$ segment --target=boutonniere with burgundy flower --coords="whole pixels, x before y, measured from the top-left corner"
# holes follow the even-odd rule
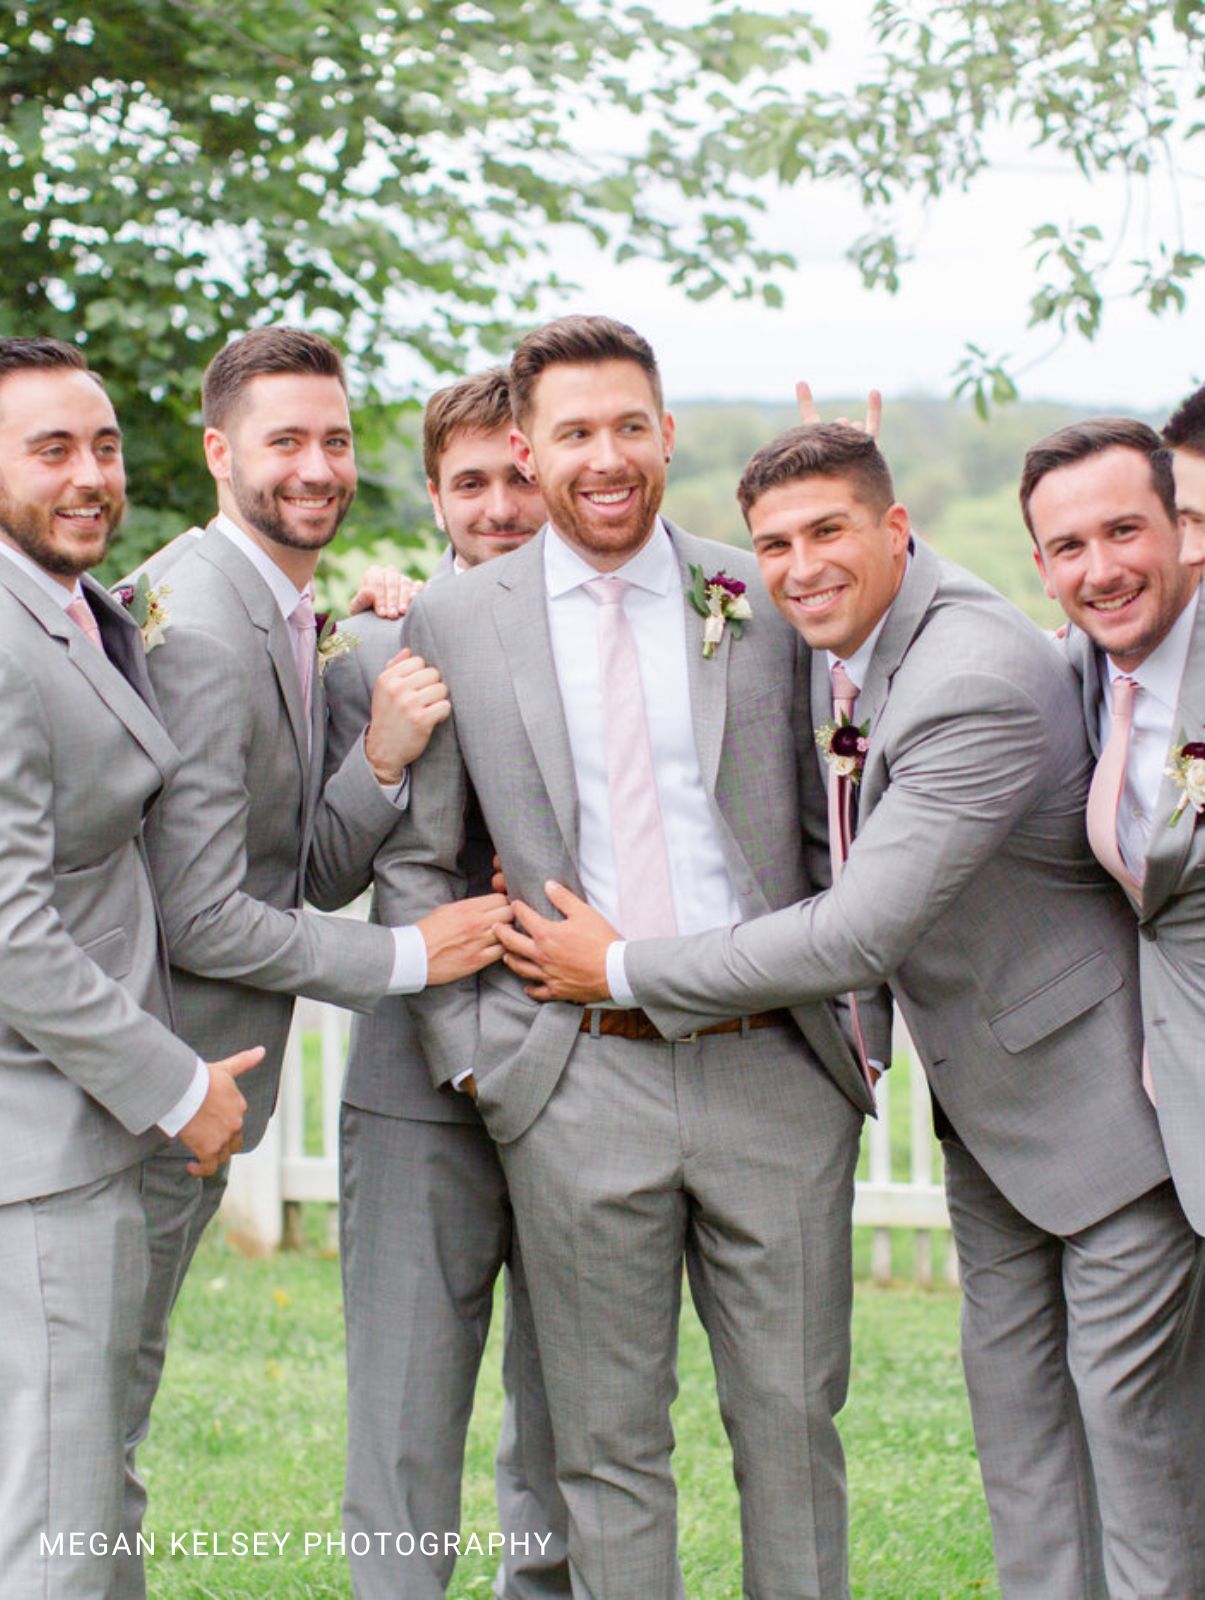
[[[1169,825],[1175,825],[1190,804],[1198,816],[1205,811],[1205,742],[1195,741],[1182,742],[1171,754],[1170,765],[1164,770],[1182,792],[1179,802],[1169,819]]]
[[[722,639],[726,626],[730,626],[734,638],[740,639],[745,621],[752,618],[752,610],[746,596],[746,586],[742,581],[728,576],[722,569],[709,578],[705,578],[701,566],[693,564],[689,568],[692,580],[687,592],[692,605],[704,619],[702,654],[709,659]]]
[[[113,593],[140,629],[145,652],[149,652],[164,641],[170,618],[164,600],[172,591],[165,582],[152,588],[146,574],[139,575],[135,584],[118,586]]]
[[[826,723],[815,729],[815,739],[826,763],[838,778],[846,777],[854,787],[859,783],[869,747],[869,721],[857,726],[846,717],[839,721]]]
[[[321,677],[332,663],[350,654],[360,643],[359,636],[338,632],[334,613],[315,613],[315,622],[317,629],[317,657],[319,673]]]

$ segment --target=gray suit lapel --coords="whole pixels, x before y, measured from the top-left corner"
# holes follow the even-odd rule
[[[0,581],[50,635],[64,642],[69,660],[81,673],[96,694],[125,727],[167,781],[179,767],[179,754],[151,706],[142,698],[116,664],[94,646],[69,617],[41,589],[7,559],[0,566]],[[99,586],[85,580],[91,596],[105,595]],[[104,640],[107,647],[110,625],[106,624]],[[122,626],[125,619],[118,618],[115,625]]]
[[[1180,884],[1194,839],[1195,829],[1201,823],[1190,805],[1173,827],[1168,821],[1183,795],[1171,778],[1164,775],[1153,815],[1143,884],[1142,915],[1144,920],[1154,916]],[[1205,740],[1205,605],[1199,603],[1172,728],[1172,749],[1177,750],[1184,741]]]
[[[712,657],[703,656],[703,620],[688,598],[690,579],[689,567],[693,557],[698,556],[697,564],[703,563],[705,578],[713,575],[706,571],[706,562],[715,560],[715,550],[706,547],[696,552],[692,538],[666,520],[666,525],[678,561],[685,621],[685,637],[694,735],[703,783],[707,793],[714,796],[726,725],[728,673],[732,647],[732,631],[727,627]]]
[[[232,585],[252,622],[266,637],[266,645],[290,723],[302,772],[309,773],[312,749],[307,736],[306,717],[289,628],[271,591],[252,564],[222,533],[211,526],[197,547],[197,554],[219,569]]]
[[[577,862],[579,821],[578,800],[572,755],[554,664],[548,619],[543,550],[548,528],[503,562],[493,603],[493,617],[501,648],[508,667],[519,712],[554,815],[572,860]]]
[[[1095,645],[1081,629],[1069,624],[1067,637],[1063,647],[1067,658],[1080,680],[1083,717],[1090,749],[1094,760],[1098,760],[1101,752],[1100,731],[1100,705],[1105,692],[1106,678],[1102,677],[1102,657]]]

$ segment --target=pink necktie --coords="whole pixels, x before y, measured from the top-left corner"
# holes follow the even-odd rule
[[[636,647],[622,602],[630,584],[616,577],[589,580],[583,587],[599,605],[598,632],[612,833],[618,877],[620,930],[625,938],[672,937],[677,931],[672,889]]]
[[[77,595],[66,608],[67,615],[80,627],[94,647],[103,654],[104,650],[98,625],[94,614],[84,598]]]
[[[316,623],[311,589],[307,586],[290,614],[289,622],[292,633],[292,645],[305,707],[307,734],[307,748],[311,735],[311,715],[316,644]]]
[[[1142,882],[1126,867],[1118,842],[1116,821],[1124,786],[1136,695],[1141,685],[1125,675],[1113,679],[1111,690],[1111,725],[1108,739],[1097,763],[1089,791],[1086,814],[1087,833],[1092,850],[1101,865],[1120,882],[1136,905],[1141,904]],[[1142,1081],[1149,1098],[1155,1103],[1155,1094],[1148,1053],[1144,1047],[1142,1063]]]
[[[1119,676],[1113,680],[1111,695],[1111,726],[1108,739],[1097,763],[1089,791],[1086,814],[1087,833],[1091,847],[1100,864],[1117,879],[1136,903],[1141,901],[1141,882],[1126,866],[1118,843],[1116,819],[1124,786],[1135,699],[1139,686],[1133,678]]]
[[[831,764],[828,769],[828,810],[830,855],[833,884],[837,882],[848,856],[852,840],[851,802],[853,785],[848,777],[838,776]],[[832,667],[833,712],[836,723],[852,720],[859,691],[841,662],[837,660]],[[867,1054],[856,997],[852,992],[848,996],[851,1023],[855,1039],[858,1059],[864,1077],[873,1095],[874,1081]]]

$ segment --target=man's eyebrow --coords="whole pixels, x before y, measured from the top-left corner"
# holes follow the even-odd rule
[[[24,444],[31,447],[58,440],[70,440],[75,436],[67,428],[41,430],[27,437]],[[114,425],[106,425],[96,431],[93,438],[112,438],[121,440],[121,429]]]

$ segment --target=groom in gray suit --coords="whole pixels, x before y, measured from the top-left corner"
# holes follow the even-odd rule
[[[1198,1234],[1205,1234],[1205,1086],[1201,1042],[1205,1032],[1205,832],[1196,827],[1205,792],[1186,796],[1184,746],[1205,742],[1205,616],[1198,597],[1203,541],[1192,537],[1192,491],[1185,481],[1184,548],[1176,516],[1178,480],[1192,475],[1193,404],[1190,400],[1168,427],[1176,447],[1177,481],[1159,435],[1136,419],[1101,417],[1062,428],[1028,450],[1021,478],[1021,503],[1047,590],[1071,619],[1064,646],[1082,682],[1082,703],[1089,744],[1099,764],[1089,804],[1089,834],[1103,864],[1118,876],[1138,915],[1146,1053],[1162,1136],[1181,1203]],[[1196,398],[1196,436],[1205,452],[1204,405]]]
[[[711,1348],[740,1491],[746,1594],[757,1598],[848,1595],[843,1454],[834,1422],[848,1385],[852,1184],[862,1117],[874,1104],[865,1078],[826,1003],[788,1010],[741,1007],[670,1044],[641,1010],[534,1005],[511,975],[495,966],[479,984],[414,1001],[411,1009],[435,1084],[448,1083],[475,1064],[466,1083],[498,1148],[519,1228],[555,1432],[558,1472],[569,1515],[570,1574],[576,1600],[672,1600],[680,1594],[670,1425],[683,1259]],[[462,876],[470,784],[512,890],[538,904],[551,876],[570,880],[631,931],[670,926],[689,931],[787,904],[811,886],[799,816],[797,641],[768,606],[711,640],[709,580],[736,604],[754,569],[744,552],[694,539],[658,517],[673,437],[652,349],[631,329],[603,317],[565,317],[526,337],[510,367],[516,459],[541,487],[550,523],[524,548],[424,592],[411,612],[409,641],[445,675],[455,708],[412,773],[412,808],[376,864],[382,914],[407,917],[455,892]]]
[[[218,490],[219,513],[200,540],[176,541],[167,575],[165,638],[148,656],[151,679],[183,762],[147,832],[152,872],[162,898],[181,1034],[202,1053],[249,1030],[267,1049],[265,1062],[245,1079],[247,1148],[259,1142],[273,1107],[296,994],[366,1011],[390,993],[412,992],[474,971],[499,953],[492,929],[506,906],[499,895],[446,906],[416,926],[389,928],[302,910],[303,894],[320,904],[341,904],[399,815],[406,768],[448,709],[445,691],[419,661],[394,661],[377,682],[370,717],[339,770],[323,785],[325,725],[324,668],[341,643],[314,614],[312,580],[320,552],[334,536],[352,501],[357,479],[345,380],[339,354],[326,340],[300,329],[257,328],[223,348],[208,366],[203,385],[206,457]],[[171,1147],[144,1161],[141,1184],[149,1221],[152,1262],[138,1372],[130,1412],[126,1533],[133,1540],[146,1499],[132,1466],[162,1369],[169,1313],[202,1232],[221,1200],[226,1169],[202,1181],[189,1173],[180,1151]],[[143,1594],[141,1563],[124,1565],[118,1595]],[[163,573],[152,561],[148,576],[157,586]]]
[[[4,1332],[0,1342],[0,1572],[6,1600],[107,1594],[120,1527],[125,1401],[134,1366],[147,1266],[145,1229],[138,1191],[139,1161],[171,1131],[192,1151],[194,1173],[211,1172],[237,1142],[245,1104],[233,1079],[260,1058],[257,1050],[207,1067],[173,1032],[165,950],[142,844],[142,819],[178,766],[178,754],[158,720],[138,629],[124,609],[84,573],[103,557],[125,507],[121,435],[105,391],[76,348],[48,339],[0,339],[0,804],[5,822],[0,917],[0,1275],[4,1290]],[[86,1536],[79,1548],[62,1543],[73,1531]],[[189,1101],[198,1076],[202,1100]]]
[[[563,1503],[556,1485],[550,1422],[506,1183],[497,1152],[469,1095],[433,1085],[406,999],[396,996],[353,1022],[340,1128],[341,1186],[340,1222],[348,1371],[348,1449],[343,1521],[348,1536],[391,1529],[393,1541],[350,1556],[357,1600],[437,1600],[445,1591],[455,1562],[443,1536],[458,1529],[465,1439],[498,1276],[505,1266],[507,1301],[503,1369],[506,1398],[496,1471],[499,1529],[507,1540],[496,1588],[503,1600],[530,1600],[569,1592]],[[441,583],[530,541],[545,518],[539,490],[518,471],[509,446],[511,412],[506,370],[496,367],[440,390],[428,401],[423,420],[424,464],[436,520],[450,541],[431,581]],[[367,612],[340,627],[360,644],[327,671],[327,772],[338,770],[368,721],[375,682],[405,643],[405,623]],[[491,850],[477,814],[464,866],[470,887],[489,888]],[[422,1533],[438,1533],[438,1549],[424,1549]]]
[[[503,934],[534,995],[637,1002],[673,1038],[730,1009],[809,1001],[887,979],[928,1073],[944,1135],[947,1188],[964,1289],[963,1354],[1003,1593],[1010,1600],[1143,1600],[1205,1593],[1199,1446],[1186,1458],[1177,1429],[1195,1242],[1172,1189],[1153,1111],[1142,1089],[1136,939],[1124,898],[1090,855],[1082,814],[1090,765],[1073,674],[1038,630],[994,591],[914,541],[875,441],[853,428],[824,424],[792,430],[752,457],[739,490],[767,591],[811,647],[811,711],[820,751],[808,776],[826,775],[835,815],[834,887],[787,910],[684,941],[619,942],[594,911],[554,885],[550,896],[568,919],[558,923],[516,903],[526,935]]]

